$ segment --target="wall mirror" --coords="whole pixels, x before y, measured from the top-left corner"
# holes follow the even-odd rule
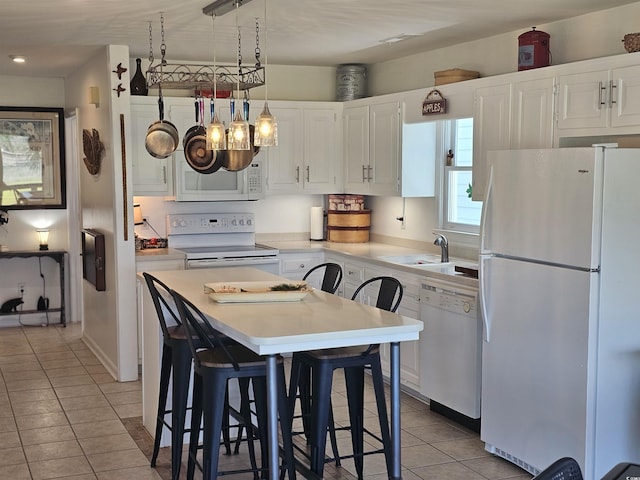
[[[64,148],[64,116],[62,108],[17,107],[0,107],[0,207],[5,210],[16,209],[66,208]]]

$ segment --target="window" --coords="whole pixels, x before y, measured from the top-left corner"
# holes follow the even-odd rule
[[[450,230],[473,233],[478,233],[482,206],[481,202],[471,200],[470,196],[472,180],[473,144],[473,118],[464,118],[441,123],[441,131],[439,136],[442,140],[442,157],[447,159],[442,170],[443,174],[441,195],[442,203],[442,229]]]

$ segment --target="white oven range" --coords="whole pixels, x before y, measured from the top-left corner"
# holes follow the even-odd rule
[[[186,254],[186,269],[240,266],[251,266],[275,274],[279,274],[279,250],[255,243],[255,222],[253,213],[225,213],[199,214],[167,214],[167,230],[169,246]]]

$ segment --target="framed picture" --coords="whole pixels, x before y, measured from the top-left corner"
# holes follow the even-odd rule
[[[0,107],[0,208],[5,210],[18,209],[66,208],[64,145],[64,117],[63,108],[11,107]]]

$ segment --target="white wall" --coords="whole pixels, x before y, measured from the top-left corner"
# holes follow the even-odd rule
[[[121,381],[137,380],[137,342],[134,245],[133,240],[132,203],[130,194],[125,200],[123,192],[131,192],[131,179],[127,177],[124,184],[126,171],[131,171],[131,155],[127,155],[129,167],[123,170],[120,124],[120,113],[125,117],[125,139],[128,138],[130,113],[128,90],[118,96],[114,90],[118,83],[129,84],[129,76],[125,73],[120,81],[112,71],[115,65],[128,62],[128,46],[110,46],[105,48],[90,61],[68,77],[65,83],[67,106],[78,109],[79,128],[88,130],[97,129],[105,148],[101,169],[97,175],[91,175],[82,163],[80,167],[80,212],[83,228],[91,228],[105,234],[105,268],[106,290],[99,293],[89,282],[83,281],[84,313],[84,338],[108,370]],[[89,104],[89,86],[97,86],[100,93],[99,107]],[[128,240],[123,239],[125,228],[128,233]],[[124,211],[129,212],[125,218]]]
[[[528,30],[524,29],[500,35],[400,58],[369,66],[369,91],[372,96],[427,87],[434,85],[434,72],[455,68],[479,71],[483,77],[517,71],[518,36]],[[550,50],[552,54],[552,64],[559,64],[625,53],[621,40],[625,34],[638,31],[637,20],[640,16],[640,2],[631,4],[543,25],[537,25],[537,29],[550,34]]]
[[[279,195],[256,201],[230,202],[177,202],[159,197],[135,197],[135,202],[140,203],[143,214],[162,237],[166,236],[166,215],[182,213],[219,213],[223,212],[238,213],[255,213],[256,234],[269,234],[276,233],[289,234],[291,239],[296,239],[306,236],[310,230],[310,207],[323,205],[323,199],[321,195]],[[157,236],[150,228],[137,225],[136,232],[141,238],[149,238]]]

